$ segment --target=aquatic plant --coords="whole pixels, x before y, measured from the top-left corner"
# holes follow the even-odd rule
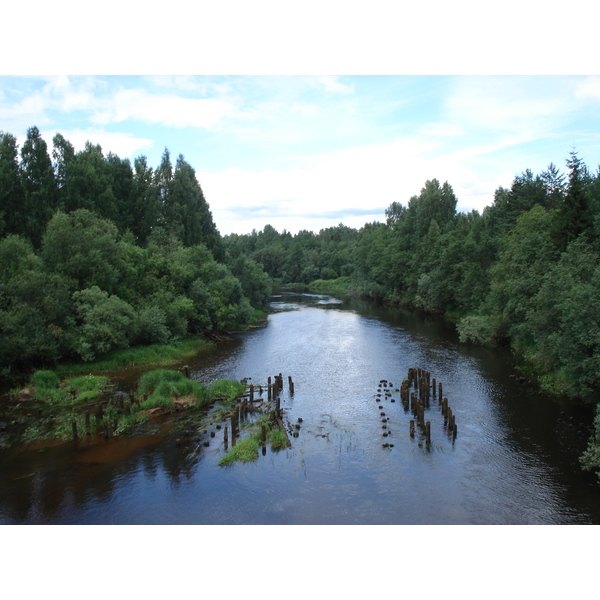
[[[255,461],[258,457],[259,441],[257,440],[255,435],[254,435],[236,443],[226,455],[221,458],[218,463],[220,467],[236,461],[245,462]]]
[[[273,450],[280,450],[286,448],[288,444],[288,439],[285,433],[277,428],[271,430],[269,436],[270,443]]]
[[[216,380],[210,387],[210,393],[213,398],[225,398],[230,401],[235,399],[245,391],[246,385],[240,382],[232,380]]]

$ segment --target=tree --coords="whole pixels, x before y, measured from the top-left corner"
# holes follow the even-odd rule
[[[123,268],[123,249],[119,243],[117,229],[113,222],[103,219],[84,208],[67,214],[59,212],[52,218],[48,225],[42,241],[42,257],[49,268],[72,279],[74,288],[80,289],[96,286],[103,290],[110,292],[115,291]]]
[[[25,196],[20,175],[18,160],[18,148],[15,136],[0,131],[0,234],[27,234],[24,224],[26,219]]]
[[[568,190],[558,210],[558,231],[560,248],[565,250],[569,243],[585,231],[591,228],[592,220],[586,196],[586,189],[591,181],[589,174],[585,165],[573,149],[566,163],[570,170],[568,178]]]
[[[48,154],[46,142],[42,138],[38,129],[34,126],[28,129],[27,136],[21,151],[21,176],[25,199],[26,223],[26,228],[28,235],[36,248],[40,246],[42,234],[47,223],[57,207],[57,191],[51,159]]]
[[[96,286],[73,293],[73,299],[79,323],[79,334],[75,343],[75,349],[84,361],[90,361],[114,348],[127,348],[135,333],[135,314],[131,306],[116,296],[110,295]]]

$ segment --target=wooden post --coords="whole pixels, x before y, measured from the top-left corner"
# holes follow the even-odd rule
[[[268,379],[268,400],[270,401],[272,397],[272,383],[271,376],[269,376]]]
[[[433,397],[436,397],[436,380],[434,377],[432,380],[432,391]]]
[[[410,437],[414,437],[415,431],[415,422],[414,420],[410,420]]]
[[[431,430],[430,421],[427,421],[425,424],[425,429],[426,441],[427,445],[430,445],[431,441],[431,435],[430,428]]]
[[[104,425],[104,438],[107,439],[109,438],[109,433],[108,426],[105,422]]]
[[[254,387],[251,383],[250,388],[250,402],[253,402],[254,400]]]
[[[443,393],[442,383],[440,381],[438,384],[438,397],[442,399]]]
[[[262,442],[265,443],[266,441],[266,427],[263,423],[261,426],[261,432]]]

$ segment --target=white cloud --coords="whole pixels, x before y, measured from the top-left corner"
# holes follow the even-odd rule
[[[123,89],[103,101],[101,110],[97,111],[90,120],[95,123],[102,124],[121,122],[130,119],[142,121],[149,123],[159,123],[177,128],[192,127],[212,128],[216,127],[227,117],[235,115],[238,111],[238,107],[231,101],[214,98],[188,98],[170,94],[154,94],[142,89]]]
[[[590,76],[585,78],[583,82],[576,87],[575,94],[576,97],[585,99],[590,98],[596,100],[600,100],[600,76]]]
[[[337,77],[333,76],[320,76],[316,78],[316,82],[325,89],[326,92],[337,94],[352,94],[354,90],[354,86],[341,83]]]
[[[456,79],[456,83],[446,103],[447,120],[453,124],[462,126],[466,132],[494,132],[513,133],[517,132],[534,135],[551,130],[553,125],[573,109],[571,85],[560,85],[560,78],[484,77],[462,77]]]
[[[420,133],[427,136],[444,137],[453,137],[461,135],[465,132],[460,125],[453,123],[435,122],[437,123],[430,123],[426,125],[421,129]]]

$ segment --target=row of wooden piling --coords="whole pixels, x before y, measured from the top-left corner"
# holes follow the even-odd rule
[[[454,414],[449,406],[447,397],[443,397],[443,384],[430,376],[430,372],[420,368],[409,368],[407,378],[402,382],[400,390],[401,399],[406,411],[410,408],[415,418],[410,421],[410,436],[415,437],[415,423],[421,428],[427,445],[431,445],[431,421],[425,421],[425,409],[429,408],[432,397],[437,400],[444,418],[444,426],[454,439],[457,435],[457,427]],[[413,386],[415,391],[410,391]]]

